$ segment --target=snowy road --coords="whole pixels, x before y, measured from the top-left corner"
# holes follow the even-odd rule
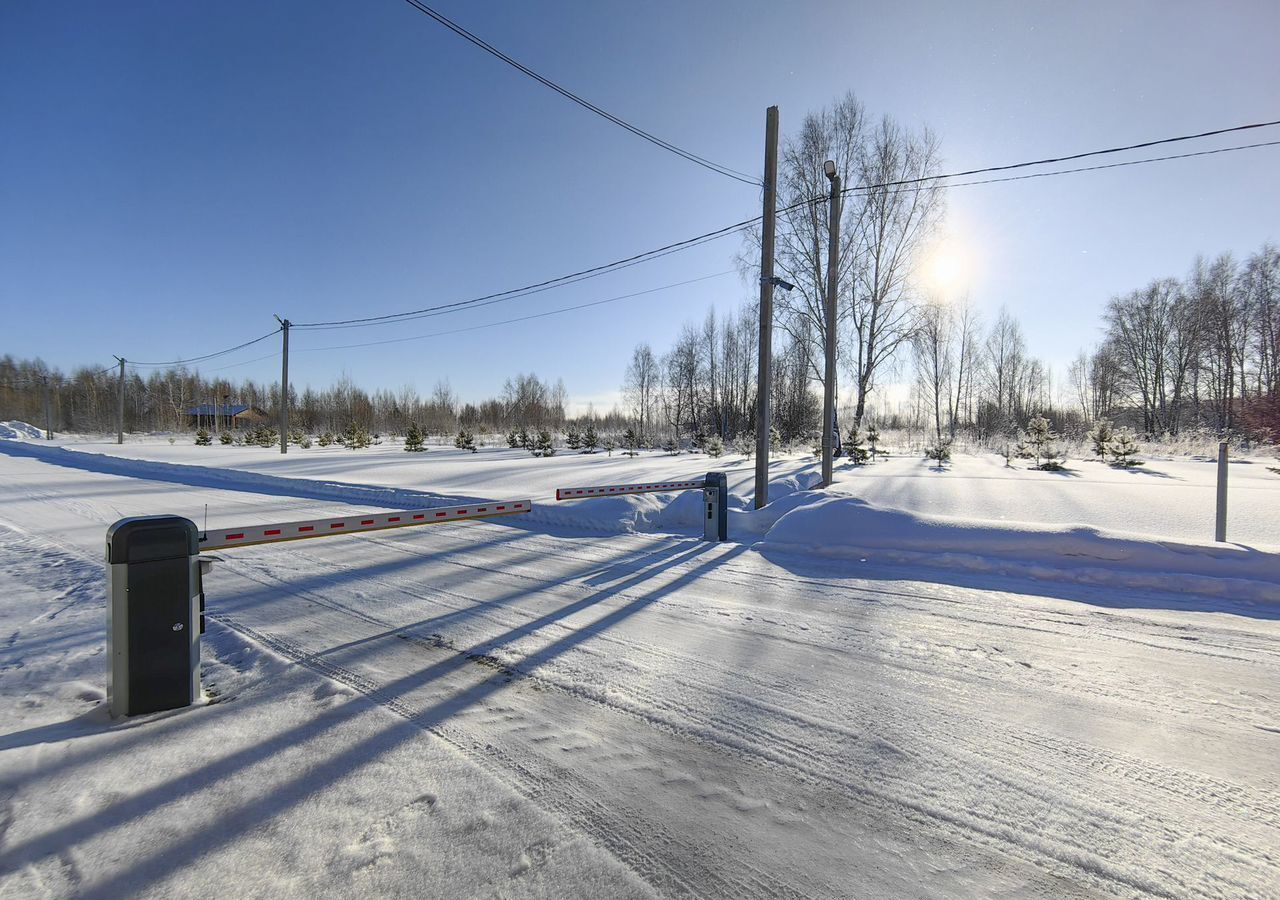
[[[206,583],[212,617],[207,657],[234,645],[218,635],[236,634],[344,688],[306,734],[312,740],[379,705],[369,736],[312,759],[314,790],[395,756],[437,753],[439,740],[666,896],[1277,896],[1280,869],[1280,609],[1069,585],[1005,581],[989,575],[913,571],[785,555],[667,535],[593,536],[497,523],[461,525],[224,552]],[[31,560],[76,570],[99,565],[102,531],[112,519],[173,498],[251,508],[253,521],[303,517],[338,505],[154,483],[0,457],[0,572],[19,590],[38,581]],[[26,757],[4,766],[13,825],[0,849],[0,879],[54,855],[52,834],[73,834],[78,810],[50,806],[32,821],[42,779],[66,776]],[[224,827],[192,845],[179,830],[146,859],[156,873],[197,856],[234,868],[242,831]],[[265,782],[259,810],[240,822],[245,831],[272,827],[289,785]],[[246,688],[182,715],[246,716],[262,699]],[[88,647],[102,614],[101,592],[69,605]],[[215,748],[207,763],[219,778],[234,778],[244,754]],[[342,846],[376,823],[357,818],[346,833],[307,836]],[[286,847],[273,895],[294,894]],[[213,776],[195,785],[197,803],[220,790]],[[545,842],[524,853],[531,866],[553,846]]]

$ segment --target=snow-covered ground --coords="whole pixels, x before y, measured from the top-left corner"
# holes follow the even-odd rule
[[[1199,543],[1212,524],[1212,464],[1153,460],[1140,475],[1077,462],[1078,477],[1005,470],[996,458],[967,457],[942,474],[907,458],[843,474],[833,494],[812,492],[812,458],[776,463],[773,505],[747,510],[751,467],[739,458],[559,456],[541,461],[507,451],[302,450],[81,443],[66,451],[38,441],[0,441],[0,894],[6,896],[586,896],[1280,896],[1280,569],[1274,519],[1280,479],[1258,465],[1233,466],[1233,536],[1243,547]],[[204,644],[206,704],[115,723],[104,712],[102,534],[122,515],[173,512],[220,527],[477,497],[537,500],[534,516],[223,551],[207,583],[211,620]],[[738,501],[726,545],[699,541],[697,494],[554,504],[554,487],[695,475],[726,467]]]

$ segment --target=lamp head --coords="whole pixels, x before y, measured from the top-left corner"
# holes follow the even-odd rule
[[[836,173],[836,164],[831,160],[826,160],[823,167],[826,177],[830,180],[834,180]]]

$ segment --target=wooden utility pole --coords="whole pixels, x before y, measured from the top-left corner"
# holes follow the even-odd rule
[[[770,395],[772,360],[772,308],[774,281],[774,257],[776,198],[777,152],[779,123],[778,107],[772,106],[767,109],[764,176],[764,189],[760,278],[759,337],[757,385],[757,441],[754,507],[760,509],[768,503],[768,488],[771,415]]]
[[[117,422],[118,428],[117,443],[123,445],[123,433],[125,398],[125,371],[126,361],[124,358],[116,357],[119,363],[117,409]]]
[[[841,203],[841,180],[833,161],[828,160],[824,165],[824,171],[830,181],[829,214],[829,243],[827,281],[825,303],[825,353],[822,458],[821,471],[822,485],[829,488],[833,479],[833,461],[836,438],[835,429],[836,330],[839,250],[839,234]]]
[[[43,388],[43,399],[46,439],[52,441],[50,392],[49,387],[49,375],[42,376]]]
[[[281,319],[276,316],[281,325],[283,338],[282,351],[282,372],[280,392],[280,450],[281,454],[287,454],[289,421],[289,390],[288,367],[289,331],[291,323],[288,319]]]

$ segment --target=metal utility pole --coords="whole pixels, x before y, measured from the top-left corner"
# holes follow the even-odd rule
[[[764,177],[764,188],[760,282],[759,336],[757,386],[757,436],[754,507],[760,509],[768,503],[768,486],[771,421],[770,393],[772,361],[772,336],[776,199],[777,153],[779,123],[778,106],[767,108]]]
[[[281,454],[287,454],[289,421],[289,405],[288,352],[290,321],[276,316],[277,320],[281,325],[283,337],[282,358],[282,372],[280,394],[280,450]]]
[[[833,479],[833,463],[835,436],[836,331],[839,247],[839,232],[841,204],[841,180],[834,161],[828,160],[824,163],[824,172],[831,183],[829,201],[829,240],[825,310],[825,352],[823,426],[821,475],[823,487],[829,487]]]
[[[49,377],[45,375],[41,378],[43,385],[43,398],[46,440],[52,440],[51,419],[51,409],[49,387]]]
[[[118,428],[117,443],[123,445],[123,432],[125,397],[125,372],[126,360],[123,358],[117,357],[119,364],[118,387],[117,422]]]

